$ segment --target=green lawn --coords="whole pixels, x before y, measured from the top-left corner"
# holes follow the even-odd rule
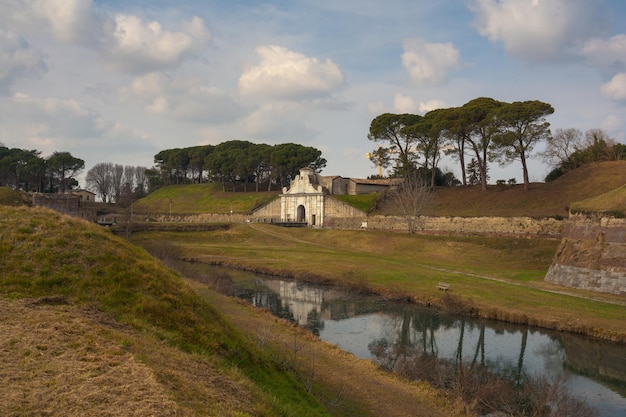
[[[147,246],[163,241],[176,245],[184,257],[310,280],[330,282],[357,289],[367,289],[396,297],[410,297],[419,302],[444,305],[449,300],[435,287],[440,280],[450,283],[452,288],[447,295],[463,303],[466,310],[479,311],[484,316],[543,325],[567,330],[582,331],[626,340],[626,307],[622,304],[613,304],[587,299],[593,297],[620,302],[620,298],[560,288],[543,281],[559,242],[554,240],[480,237],[450,237],[410,235],[384,232],[295,229],[258,224],[234,225],[229,230],[201,233],[146,233],[133,236],[133,241]],[[559,294],[554,290],[567,290],[570,294]]]

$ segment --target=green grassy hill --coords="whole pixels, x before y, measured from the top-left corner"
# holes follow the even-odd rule
[[[114,236],[104,228],[46,210],[0,206],[0,302],[3,313],[0,319],[0,355],[3,365],[0,369],[0,379],[15,381],[0,389],[0,415],[73,415],[72,410],[94,410],[94,415],[142,415],[150,409],[149,415],[264,416],[323,416],[328,414],[292,375],[281,370],[272,359],[231,326],[217,310],[197,296],[180,277],[155,260],[144,250]],[[24,397],[13,394],[21,391],[33,394]],[[104,414],[95,412],[101,406]]]
[[[626,185],[623,186],[601,195],[580,201],[572,204],[572,212],[597,212],[610,213],[617,216],[624,217],[626,210]]]
[[[170,207],[173,214],[213,213],[218,214],[239,213],[248,213],[256,207],[276,197],[278,192],[223,192],[221,184],[215,183],[204,183],[206,184],[176,185],[163,187],[136,202],[132,210],[138,213],[170,213]]]

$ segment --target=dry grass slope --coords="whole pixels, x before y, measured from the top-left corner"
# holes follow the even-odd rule
[[[326,415],[318,403],[300,389],[290,376],[281,372],[237,331],[211,306],[199,298],[179,277],[142,250],[114,236],[99,226],[46,210],[0,206],[0,298],[3,312],[1,325],[2,355],[13,360],[3,361],[0,385],[6,389],[2,398],[3,415],[81,415],[81,410],[90,410],[90,415],[128,415],[136,410],[135,415],[178,415],[296,415],[309,410],[311,415]],[[119,413],[112,413],[110,408],[119,403]]]
[[[337,359],[336,350],[316,347],[316,341],[308,339],[299,330],[264,315],[240,322],[235,318],[256,313],[249,307],[213,293],[213,304],[201,297],[177,275],[139,248],[128,243],[96,225],[47,210],[0,206],[0,399],[1,416],[146,416],[338,416],[452,416],[460,414],[438,392],[427,386],[418,389],[353,358]],[[293,352],[285,351],[285,341],[293,342],[295,336],[307,345],[316,362],[333,361],[332,369],[342,368],[344,375],[372,375],[368,392],[354,388],[344,393],[331,376],[315,375],[314,392],[284,362]],[[378,398],[382,392],[402,399],[403,406],[393,404],[373,405],[367,398]],[[257,330],[271,325],[273,329],[264,349],[258,346]]]
[[[481,191],[480,186],[445,188],[438,188],[423,214],[433,216],[512,216],[549,217],[558,216],[567,217],[572,203],[598,196],[623,186],[626,182],[626,161],[611,161],[588,164],[569,172],[549,183],[532,183],[529,191],[525,192],[522,185],[490,186],[486,192]],[[380,214],[398,214],[390,202],[380,209]]]

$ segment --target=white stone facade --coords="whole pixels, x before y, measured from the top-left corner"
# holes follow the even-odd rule
[[[322,227],[324,223],[325,205],[325,198],[328,194],[327,189],[319,183],[317,174],[310,168],[301,168],[300,175],[293,179],[289,188],[283,188],[283,193],[280,197],[281,215],[281,221],[286,222],[305,222],[310,226]]]

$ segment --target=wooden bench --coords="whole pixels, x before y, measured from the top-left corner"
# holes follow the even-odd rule
[[[439,282],[437,286],[437,289],[445,291],[447,291],[449,290],[450,284],[442,282]]]

